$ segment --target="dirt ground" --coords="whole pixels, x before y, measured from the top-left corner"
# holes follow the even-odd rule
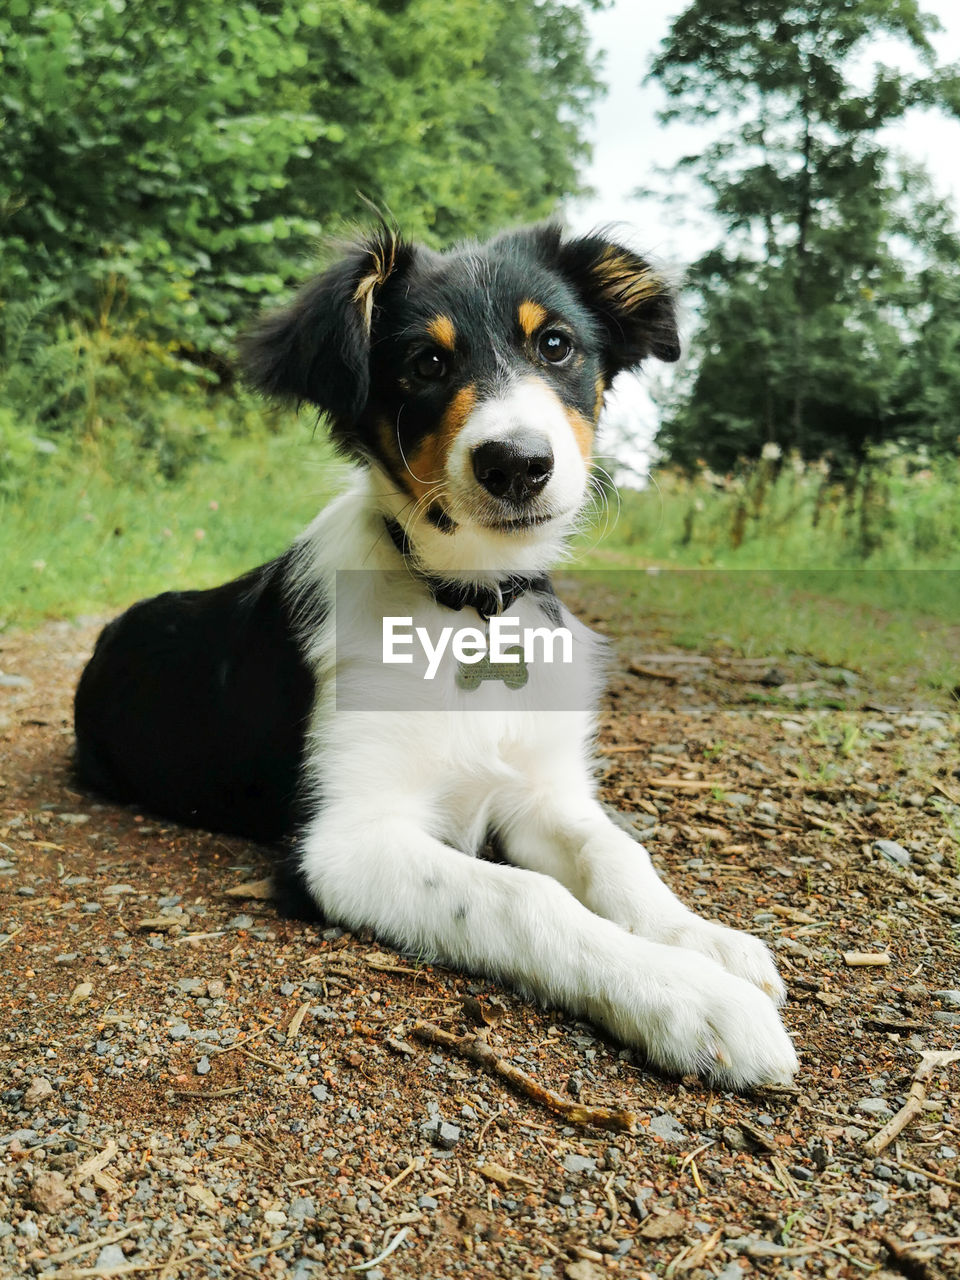
[[[878,694],[858,673],[824,670],[803,657],[751,660],[674,650],[665,634],[625,635],[601,728],[604,796],[644,838],[665,878],[696,909],[767,939],[791,989],[785,1016],[803,1063],[794,1089],[745,1095],[715,1092],[694,1078],[665,1079],[588,1028],[480,982],[397,955],[369,938],[278,920],[258,883],[269,871],[264,851],[241,841],[185,830],[80,794],[70,776],[72,689],[99,627],[89,621],[0,636],[0,1115],[0,1276],[204,1276],[531,1277],[597,1280],[602,1277],[903,1276],[918,1280],[960,1275],[960,1062],[939,1061],[914,1085],[922,1052],[960,1049],[960,780],[957,705],[905,686]],[[630,1109],[637,1117],[629,1132],[574,1123],[450,1047],[423,1043],[414,1028],[418,1020],[482,1039],[498,1058],[570,1102]],[[917,1106],[900,1133],[875,1155],[868,1142],[912,1097]],[[615,611],[599,597],[584,609],[608,620]]]

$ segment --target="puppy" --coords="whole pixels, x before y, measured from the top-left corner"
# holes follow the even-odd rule
[[[170,593],[138,604],[104,629],[76,696],[77,767],[82,781],[102,792],[185,823],[279,842],[292,850],[278,879],[282,908],[302,915],[306,907],[351,929],[368,929],[399,948],[508,983],[531,997],[590,1020],[667,1072],[696,1072],[727,1087],[789,1080],[798,1062],[776,1011],[786,992],[764,944],[689,912],[658,878],[643,847],[611,821],[596,799],[590,756],[601,663],[599,644],[558,602],[545,573],[559,559],[588,493],[592,444],[605,393],[617,374],[652,357],[671,362],[680,354],[672,296],[660,276],[637,254],[599,234],[567,239],[556,226],[538,226],[437,254],[384,228],[357,244],[247,338],[242,351],[248,375],[266,394],[309,402],[324,413],[338,448],[354,462],[352,482],[283,556],[233,582],[209,591]],[[526,633],[559,635],[575,659],[569,669],[527,653]],[[494,631],[508,621],[525,642],[493,655]],[[500,863],[474,856],[492,837],[503,855]]]

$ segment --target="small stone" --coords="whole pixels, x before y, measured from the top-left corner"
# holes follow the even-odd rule
[[[19,1225],[18,1230],[18,1234],[25,1239],[32,1240],[36,1240],[39,1235],[39,1228],[37,1223],[31,1219],[24,1219]]]
[[[241,914],[231,918],[228,922],[227,927],[239,930],[249,930],[254,924],[254,920],[252,916],[245,914]]]
[[[311,1088],[310,1092],[314,1099],[319,1102],[326,1102],[329,1098],[329,1091],[325,1085],[320,1084]]]
[[[960,990],[956,989],[948,989],[931,992],[932,997],[945,1004],[960,1008]]]
[[[639,1229],[639,1234],[646,1239],[665,1239],[674,1238],[681,1235],[685,1232],[687,1225],[686,1218],[679,1212],[669,1212],[663,1215],[650,1216]]]
[[[264,1213],[264,1220],[268,1225],[280,1227],[286,1224],[287,1218],[286,1213],[280,1210],[269,1210]]]
[[[61,1211],[74,1200],[74,1192],[68,1185],[64,1176],[58,1172],[43,1172],[36,1177],[30,1192],[30,1201],[35,1208],[44,1213],[56,1213]]]
[[[203,1055],[197,1064],[195,1069],[197,1075],[203,1076],[209,1073],[211,1068],[209,1058],[207,1055]]]
[[[563,1163],[563,1167],[568,1173],[575,1174],[589,1173],[595,1171],[596,1167],[596,1158],[584,1156],[574,1153],[569,1153],[564,1158]]]
[[[606,1280],[606,1271],[589,1260],[584,1259],[578,1261],[567,1263],[564,1268],[564,1274],[565,1280]]]
[[[221,999],[225,994],[225,983],[221,980],[216,979],[207,981],[207,994],[210,999]]]
[[[728,1126],[723,1129],[722,1134],[723,1140],[725,1144],[730,1150],[737,1151],[743,1151],[747,1150],[749,1145],[745,1135],[739,1127],[733,1126]]]
[[[672,1115],[664,1114],[652,1118],[646,1131],[668,1142],[677,1142],[684,1141],[687,1136],[686,1130]]]
[[[27,1090],[22,1101],[23,1107],[28,1110],[32,1110],[54,1094],[54,1089],[50,1082],[43,1077],[36,1077]]]
[[[867,1098],[862,1100],[858,1104],[858,1109],[872,1115],[877,1115],[892,1114],[892,1109],[884,1098]]]
[[[446,1150],[451,1150],[456,1145],[460,1138],[460,1127],[446,1122],[441,1122],[437,1126],[434,1138],[435,1145]]]
[[[891,840],[879,839],[874,842],[874,849],[889,861],[901,866],[909,866],[911,859],[911,853],[901,845]]]
[[[954,1026],[960,1026],[960,1010],[939,1010],[933,1012],[932,1016],[933,1020],[939,1023]]]
[[[423,1209],[432,1210],[439,1207],[439,1203],[434,1197],[424,1194],[419,1197],[417,1201],[417,1206]]]
[[[105,1270],[116,1267],[124,1267],[128,1260],[119,1244],[113,1243],[102,1247],[96,1259],[95,1270]]]

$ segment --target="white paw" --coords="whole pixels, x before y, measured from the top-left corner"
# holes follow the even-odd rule
[[[696,1073],[725,1087],[739,1088],[757,1085],[788,1083],[798,1068],[797,1054],[773,1003],[754,983],[732,974],[702,955],[684,949],[655,947],[668,958],[644,966],[635,983],[626,982],[615,987],[616,997],[598,1017],[622,1040],[640,1046],[654,1065],[676,1074]]]
[[[761,990],[779,1007],[786,1002],[787,989],[777,970],[772,954],[766,944],[750,935],[701,918],[689,912],[676,927],[665,929],[656,937],[659,941],[701,953],[714,961],[729,973],[745,980]]]

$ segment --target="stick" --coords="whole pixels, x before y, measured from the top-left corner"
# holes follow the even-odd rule
[[[679,682],[680,677],[674,674],[654,669],[640,665],[636,663],[630,663],[626,668],[627,672],[631,675],[662,680],[671,684],[675,684]]]
[[[631,1110],[581,1105],[570,1102],[557,1093],[544,1087],[525,1072],[497,1055],[484,1040],[475,1035],[468,1034],[458,1037],[430,1023],[418,1021],[412,1029],[412,1034],[422,1041],[450,1049],[475,1062],[492,1073],[508,1080],[519,1093],[558,1114],[571,1123],[628,1132],[636,1132],[637,1115]]]
[[[78,1245],[56,1254],[49,1255],[43,1260],[47,1265],[63,1263],[87,1252],[97,1250],[107,1245],[118,1242],[132,1234],[137,1228],[138,1224],[134,1224],[115,1234],[99,1237],[84,1244]]]
[[[924,1051],[921,1055],[921,1062],[914,1074],[914,1078],[905,1104],[875,1135],[864,1143],[864,1148],[870,1155],[878,1155],[910,1122],[922,1109],[926,1094],[925,1082],[935,1070],[960,1059],[960,1051]]]

